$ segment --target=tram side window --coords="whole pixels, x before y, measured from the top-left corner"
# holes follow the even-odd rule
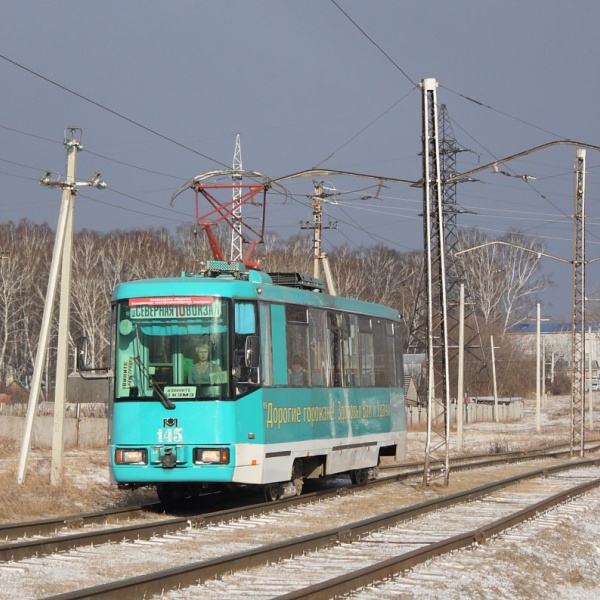
[[[395,369],[396,377],[395,385],[399,387],[404,387],[404,377],[403,354],[400,326],[399,324],[393,324],[394,332],[394,340],[395,354],[394,359],[396,367]]]
[[[389,384],[389,378],[387,356],[387,341],[386,336],[385,321],[378,319],[373,319],[373,335],[374,357],[375,381],[375,385],[379,387],[387,387]]]
[[[286,335],[288,375],[288,382],[290,386],[297,387],[304,387],[310,385],[310,360],[309,345],[308,308],[295,305],[286,305]]]
[[[387,356],[388,386],[393,387],[398,385],[398,379],[395,344],[395,337],[394,332],[395,326],[392,322],[386,321],[385,326]]]
[[[349,387],[355,387],[359,386],[359,368],[358,345],[358,323],[356,315],[344,314],[342,327],[343,335],[342,343],[343,347],[344,381],[344,386]]]
[[[326,386],[328,381],[327,376],[329,369],[330,362],[326,337],[327,332],[326,311],[321,310],[314,308],[310,308],[308,312],[309,320],[309,361],[310,379],[313,386]]]
[[[330,367],[328,379],[330,387],[341,387],[343,379],[343,366],[342,359],[343,355],[342,344],[342,315],[328,310],[327,316],[329,336],[329,345]]]
[[[360,387],[373,386],[375,382],[373,356],[373,335],[371,318],[358,316],[359,330],[359,353],[360,375]]]
[[[235,316],[234,367],[238,383],[259,384],[259,368],[247,366],[246,356],[247,346],[247,338],[250,336],[258,336],[256,313],[256,304],[253,302],[236,302],[235,307]]]

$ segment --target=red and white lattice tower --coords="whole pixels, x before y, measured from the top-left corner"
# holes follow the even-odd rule
[[[232,195],[232,225],[231,240],[230,261],[241,261],[243,256],[242,216],[242,205],[241,201],[242,195],[242,189],[241,185],[234,185],[240,183],[242,179],[242,160],[241,153],[240,134],[237,133],[232,168],[232,180],[234,184]]]

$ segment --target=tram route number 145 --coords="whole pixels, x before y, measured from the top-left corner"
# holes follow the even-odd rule
[[[157,439],[158,443],[179,443],[183,442],[183,427],[178,427],[172,428],[166,427],[168,428],[161,428],[157,430]]]

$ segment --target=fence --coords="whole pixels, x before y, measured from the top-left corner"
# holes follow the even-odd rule
[[[487,422],[491,422],[495,421],[495,404],[487,402],[470,402],[463,405],[463,423]],[[498,420],[501,422],[511,422],[523,420],[524,406],[522,399],[514,399],[508,402],[503,399],[498,405]],[[427,412],[426,407],[411,405],[407,407],[407,424],[409,427],[414,426],[425,426],[427,422]],[[456,404],[452,404],[449,411],[450,422],[453,426],[456,422]]]
[[[63,433],[65,446],[70,447],[100,447],[106,445],[107,433],[106,403],[89,403],[79,404],[67,403],[65,407],[65,416]],[[0,404],[0,438],[6,438],[18,441],[23,439],[26,419],[27,403]],[[36,412],[31,433],[32,447],[37,448],[48,448],[52,447],[54,402],[41,402],[36,408]]]
[[[101,403],[92,403],[88,404],[67,404],[65,409],[64,434],[65,447],[101,447],[106,445],[108,421],[106,417],[106,405]],[[0,437],[18,441],[23,440],[27,405],[16,403],[10,406],[0,404]],[[48,448],[52,447],[53,425],[53,403],[43,401],[37,408],[32,430],[32,448]],[[464,405],[464,423],[487,421],[494,421],[494,405],[470,402]],[[509,403],[498,405],[499,420],[503,422],[517,421],[523,419],[523,401],[514,400]],[[408,427],[426,425],[427,413],[424,407],[410,405],[406,407]],[[450,418],[453,425],[456,421],[456,405],[450,405]]]

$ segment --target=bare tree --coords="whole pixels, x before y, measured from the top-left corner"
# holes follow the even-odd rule
[[[312,274],[313,270],[313,246],[312,239],[306,235],[295,235],[284,241],[280,239],[274,234],[268,234],[261,249],[262,257],[262,266],[265,271],[270,272],[299,272],[307,274]]]
[[[474,229],[461,232],[459,236],[459,250],[474,249],[459,256],[465,270],[466,283],[469,291],[486,322],[502,322],[502,333],[513,323],[527,317],[538,294],[550,285],[549,279],[539,275],[540,265],[540,254],[544,249],[541,243],[520,232],[511,232],[495,240]],[[492,241],[503,242],[498,245]]]
[[[76,235],[73,256],[73,273],[71,287],[71,309],[70,342],[73,347],[73,337],[85,336],[89,341],[89,364],[95,366],[105,366],[109,363],[106,351],[109,345],[110,303],[112,289],[111,282],[104,277],[103,263],[107,260],[106,251],[106,236],[90,231],[84,230]]]

